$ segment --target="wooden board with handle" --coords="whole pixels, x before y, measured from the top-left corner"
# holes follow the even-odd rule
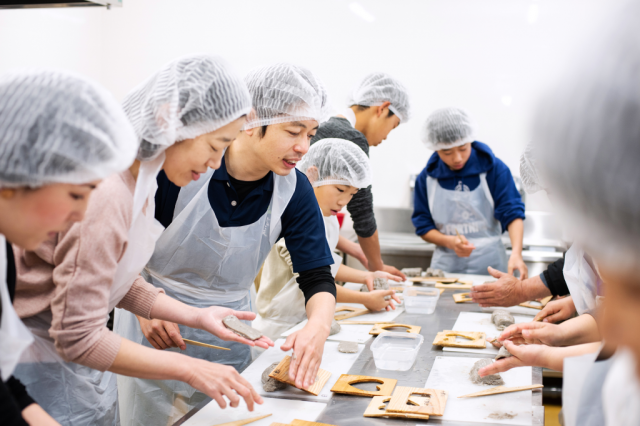
[[[478,392],[470,394],[460,396],[457,398],[462,398],[477,397],[500,394],[507,393],[525,391],[529,390],[540,389],[544,387],[541,383],[536,385],[534,385],[511,387],[499,386]]]
[[[290,356],[285,356],[283,360],[278,365],[268,376],[284,383],[297,387],[294,380],[289,377],[289,369],[291,358]],[[299,388],[300,389],[316,396],[318,396],[329,379],[332,374],[328,371],[321,369],[318,370],[316,381],[312,385],[305,389]]]
[[[540,300],[539,305],[538,304],[534,304],[533,301],[529,301],[519,304],[519,306],[535,309],[540,310],[542,310],[548,303],[553,297],[554,296],[549,296]]]
[[[418,326],[406,324],[386,324],[378,323],[370,330],[369,334],[376,336],[385,331],[392,331],[388,329],[397,327],[402,328],[408,333],[419,334],[422,326]],[[393,331],[402,332],[402,330],[393,330]]]
[[[447,391],[442,390],[407,387],[397,386],[387,407],[386,412],[400,413],[419,414],[434,416],[443,416],[448,396]],[[411,401],[412,395],[429,397],[425,404],[416,405]]]
[[[474,302],[470,296],[470,293],[457,293],[452,295],[455,302],[456,303]]]
[[[394,413],[386,411],[386,406],[392,397],[386,396],[374,396],[368,406],[363,416],[376,418],[379,417],[398,418],[422,420],[429,420],[429,415],[422,414],[400,413]],[[409,403],[413,402],[410,398]]]
[[[339,315],[334,315],[334,319],[337,321],[343,320],[355,317],[366,314],[371,313],[368,309],[359,308],[350,306],[337,306],[335,309],[335,313]]]
[[[397,383],[396,379],[381,378],[368,376],[342,374],[332,388],[331,391],[335,393],[359,396],[365,396],[369,397],[376,396],[391,396]],[[381,385],[376,385],[377,391],[370,391],[357,388],[351,385],[358,383],[371,383],[369,382],[378,383]]]
[[[270,416],[273,414],[268,414],[260,416],[242,420],[238,420],[221,424],[213,425],[216,426],[242,426],[262,419]]]
[[[433,342],[433,345],[447,347],[482,349],[486,349],[486,336],[484,332],[464,332],[449,330],[444,330],[446,331],[438,332]],[[461,342],[456,341],[456,337],[461,337],[467,339],[467,341]]]

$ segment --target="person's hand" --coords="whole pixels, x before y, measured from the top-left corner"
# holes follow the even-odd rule
[[[317,324],[309,321],[302,329],[288,336],[285,342],[281,347],[284,352],[293,349],[289,371],[289,377],[295,381],[295,386],[302,389],[306,389],[314,383],[322,360],[322,356],[325,342],[329,335],[330,329],[330,324]]]
[[[388,311],[397,309],[396,308],[393,302],[401,303],[400,299],[399,299],[394,290],[377,290],[364,294],[363,296],[365,300],[363,304],[366,308],[373,312],[377,312],[383,310],[383,309]],[[390,297],[391,299],[385,301],[385,297]]]
[[[260,339],[253,341],[240,336],[229,329],[222,323],[222,319],[227,316],[232,315],[236,316],[240,320],[244,320],[251,321],[255,319],[256,313],[245,311],[237,311],[227,308],[215,306],[210,306],[212,307],[200,309],[196,320],[197,328],[201,329],[210,333],[225,341],[236,341],[251,346],[257,346],[266,349],[274,344],[268,337],[263,335]]]
[[[390,273],[382,271],[376,271],[374,272],[365,272],[365,278],[363,284],[365,284],[369,290],[369,291],[373,291],[374,287],[373,288],[374,278],[382,278],[393,281],[398,282],[404,281],[399,277]]]
[[[159,320],[148,320],[139,316],[136,316],[140,324],[141,330],[144,335],[154,348],[162,350],[172,347],[178,347],[183,350],[185,350],[186,346],[182,338],[178,325],[171,322]]]
[[[264,401],[247,380],[240,375],[233,367],[215,363],[195,358],[188,357],[188,362],[185,363],[188,370],[185,382],[194,388],[202,392],[216,401],[221,408],[226,408],[226,402],[223,396],[227,398],[231,407],[238,407],[241,396],[245,401],[249,411],[253,411],[254,407],[254,402],[261,405]]]
[[[386,272],[399,278],[401,279],[397,280],[398,281],[405,281],[406,279],[406,275],[396,268],[390,265],[383,265],[382,271]]]
[[[450,239],[449,248],[455,251],[456,255],[459,257],[469,257],[475,248],[473,244],[469,243],[467,239],[462,235],[457,236],[453,236],[449,237]]]
[[[562,346],[565,339],[563,329],[559,326],[554,324],[537,322],[524,323],[514,324],[505,329],[497,340],[503,343],[508,340],[518,345],[527,344],[541,344],[551,346]]]
[[[513,356],[496,361],[490,365],[479,370],[478,373],[480,377],[507,371],[513,368],[525,366],[542,366],[546,365],[545,360],[548,356],[549,351],[549,347],[544,345],[523,345],[519,346],[508,340],[503,343],[506,348]]]
[[[488,267],[488,271],[492,276],[498,280],[492,283],[486,283],[479,285],[475,285],[471,288],[470,295],[473,301],[483,307],[499,306],[504,307],[514,306],[527,301],[527,297],[524,291],[522,281],[509,274],[504,273],[490,267]]]
[[[508,262],[508,274],[513,275],[514,271],[518,270],[520,274],[519,279],[524,280],[528,278],[528,268],[525,263],[523,259],[521,254],[519,254],[512,252]]]
[[[568,296],[548,303],[536,316],[533,320],[541,320],[546,323],[556,323],[570,318],[577,312],[571,296]]]
[[[27,424],[35,426],[59,426],[61,425],[46,412],[36,403],[32,403],[24,408],[21,413],[22,417]]]

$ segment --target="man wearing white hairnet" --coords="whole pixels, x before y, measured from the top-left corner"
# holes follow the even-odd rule
[[[443,108],[433,112],[424,122],[422,139],[427,148],[435,151],[416,180],[414,207],[412,218],[418,236],[437,246],[430,267],[453,273],[486,274],[488,270],[497,276],[508,269],[509,275],[518,269],[522,278],[527,278],[527,268],[522,258],[524,205],[507,166],[495,156],[488,145],[474,140],[474,127],[467,113],[458,108]],[[508,261],[501,237],[504,230],[508,230],[512,245],[512,253]]]
[[[347,107],[340,115],[331,118],[325,123],[321,125],[312,141],[312,144],[326,138],[339,138],[351,141],[362,149],[368,157],[370,147],[379,145],[387,138],[388,134],[400,124],[408,121],[410,117],[409,97],[406,88],[398,81],[386,73],[376,72],[368,75],[354,87],[347,101]],[[341,236],[338,249],[356,258],[370,271],[385,271],[405,279],[405,275],[392,266],[383,264],[374,212],[372,190],[370,186],[356,193],[347,206],[353,222],[354,230],[358,236],[359,246]]]
[[[298,283],[305,296],[308,323],[302,330],[289,336],[282,349],[294,351],[289,373],[299,387],[309,386],[315,380],[335,309],[335,284],[330,268],[333,258],[326,242],[322,215],[308,179],[294,168],[309,148],[309,141],[327,115],[327,97],[325,89],[312,72],[299,66],[282,63],[255,69],[244,78],[252,98],[254,112],[248,118],[243,130],[226,151],[218,170],[206,172],[196,181],[181,189],[169,183],[164,175],[159,176],[156,217],[167,227],[160,239],[145,272],[154,284],[163,288],[170,295],[192,306],[200,307],[215,305],[243,311],[251,309],[251,288],[264,260],[277,240],[286,238],[295,272],[299,273]],[[250,349],[245,345],[225,342],[205,332],[189,328],[180,328],[184,337],[209,344],[228,347],[231,351],[217,351],[206,348],[190,346],[185,350],[192,356],[230,365],[241,371],[251,362]],[[187,397],[179,402],[186,407],[192,407],[203,399],[203,395],[183,390]],[[149,383],[160,393],[165,392],[166,383]]]

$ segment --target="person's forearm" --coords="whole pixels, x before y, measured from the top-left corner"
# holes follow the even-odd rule
[[[563,371],[563,363],[565,358],[574,357],[596,352],[600,349],[601,343],[596,341],[595,343],[591,343],[566,347],[548,347],[544,357],[541,360],[539,367],[547,368],[558,371]]]
[[[155,302],[151,309],[150,318],[172,322],[194,328],[198,328],[197,320],[199,309],[185,304],[162,293],[157,296],[157,297]]]
[[[535,275],[535,276],[522,281],[522,288],[527,300],[535,300],[550,296],[551,292],[547,286],[541,280],[539,275]]]
[[[155,350],[135,343],[129,340],[123,338],[121,342],[120,348],[112,365],[108,370],[114,373],[134,377],[145,379],[160,380],[173,380],[186,381],[188,373],[186,365],[188,365],[186,356],[175,352]]]
[[[346,254],[357,258],[360,250],[360,246],[354,242],[350,241],[350,240],[343,236],[339,236],[339,239],[336,248]]]
[[[23,419],[30,425],[45,426],[60,426],[60,424],[47,413],[42,407],[35,403],[30,404],[30,405],[23,409],[22,414]]]
[[[367,273],[344,265],[340,265],[337,273],[335,277],[336,281],[346,282],[359,283],[364,284]],[[336,286],[337,289],[342,286]]]
[[[382,260],[378,235],[377,229],[372,236],[367,238],[362,237],[358,236],[359,243],[368,261],[368,270],[373,271],[382,270],[384,265]]]
[[[584,314],[563,322],[559,326],[562,332],[563,338],[562,346],[568,346],[585,344],[587,343],[600,342],[601,338],[596,321],[590,314]]]
[[[370,293],[365,293],[357,291],[350,290],[345,288],[341,286],[336,286],[337,292],[337,302],[342,303],[357,303],[364,304],[366,301],[366,295]]]
[[[428,242],[436,245],[441,247],[450,248],[451,237],[441,233],[441,232],[436,229],[432,229],[425,234],[421,236],[422,239]]]
[[[521,256],[522,255],[523,241],[523,237],[524,225],[522,219],[519,218],[512,221],[508,226],[508,231],[511,243],[512,254],[514,253]]]
[[[306,311],[309,324],[313,324],[319,327],[328,334],[330,330],[331,324],[335,314],[335,308],[336,300],[332,294],[325,292],[320,292],[312,296],[308,301],[306,305]]]

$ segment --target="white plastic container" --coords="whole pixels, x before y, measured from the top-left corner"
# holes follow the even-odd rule
[[[430,288],[408,288],[404,290],[404,303],[406,312],[413,314],[433,314],[440,296],[440,289]]]
[[[410,369],[416,360],[418,353],[420,347],[424,341],[424,336],[417,334],[402,332],[382,332],[370,346],[376,367],[383,370],[406,371]]]

